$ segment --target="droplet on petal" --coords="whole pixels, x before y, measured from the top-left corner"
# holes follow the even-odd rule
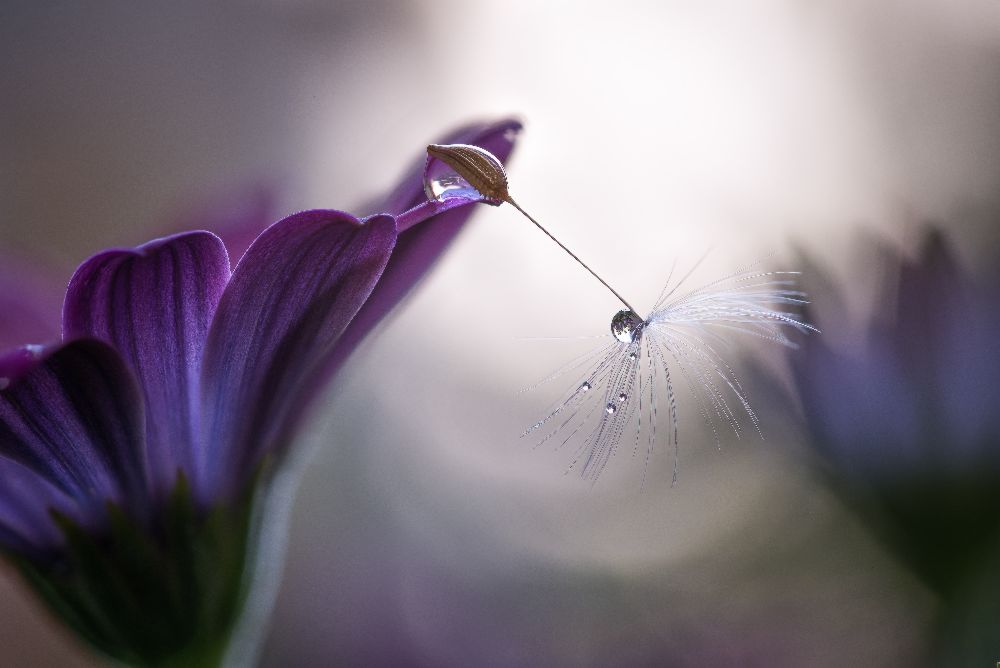
[[[608,403],[606,407],[606,412],[609,414],[614,414],[616,410],[616,405],[612,403]]]
[[[490,152],[477,146],[458,144],[449,145],[430,145],[427,149],[429,157],[424,176],[425,193],[429,199],[440,201],[456,198],[471,200],[484,200],[488,203],[497,205],[509,199],[506,173],[500,160]]]
[[[621,403],[625,402],[628,396],[624,393],[620,393],[618,397],[618,401]]]
[[[586,392],[590,390],[592,386],[591,386],[590,382],[584,381],[580,387],[581,392]]]
[[[610,326],[611,332],[615,338],[622,342],[631,344],[638,340],[641,334],[644,323],[643,319],[637,315],[634,311],[628,310],[620,310],[613,318]]]

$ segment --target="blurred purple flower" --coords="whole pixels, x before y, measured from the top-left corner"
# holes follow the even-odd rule
[[[63,306],[63,342],[18,348],[0,357],[0,547],[15,559],[55,609],[93,644],[121,660],[146,662],[175,656],[186,644],[211,642],[218,653],[218,638],[204,639],[206,629],[188,628],[200,617],[189,609],[164,610],[162,605],[200,606],[194,581],[206,585],[202,597],[233,600],[210,613],[216,634],[228,635],[241,595],[247,529],[250,500],[295,437],[307,409],[333,371],[417,281],[467,220],[473,201],[424,204],[422,170],[418,169],[370,216],[360,219],[342,211],[318,210],[294,214],[268,227],[253,242],[231,273],[226,245],[211,231],[183,232],[127,250],[107,250],[82,263],[70,282]],[[507,121],[468,127],[448,137],[447,141],[479,144],[506,160],[520,124]],[[155,554],[122,593],[105,580],[129,578],[127,558],[139,558],[137,544]],[[223,554],[206,565],[191,555],[206,545],[185,547],[176,531],[191,531]],[[152,632],[148,627],[169,626],[170,611],[177,613],[180,632]],[[212,518],[221,508],[228,519],[218,528]],[[213,578],[228,586],[220,595]]]
[[[826,339],[808,338],[803,341],[804,354],[792,357],[809,423],[827,456],[859,477],[881,479],[916,473],[937,475],[966,474],[987,468],[1000,472],[1000,395],[993,390],[1000,385],[1000,356],[996,347],[1000,336],[1000,283],[977,285],[957,265],[941,233],[930,232],[916,261],[892,258],[898,269],[898,294],[895,300],[887,298],[877,311],[890,318],[872,324],[862,345],[851,351],[833,350]],[[846,314],[826,314],[827,327],[843,329]]]
[[[801,354],[790,356],[808,427],[823,460],[829,482],[904,564],[941,597],[946,611],[981,606],[982,587],[990,587],[988,598],[1000,603],[1000,580],[994,575],[1000,558],[1000,370],[1000,282],[995,274],[990,281],[978,282],[958,265],[944,236],[938,231],[927,232],[916,260],[901,259],[897,253],[882,251],[890,270],[898,275],[894,295],[887,295],[875,311],[880,315],[864,335],[839,338],[859,341],[854,348],[835,349],[828,344],[848,320],[844,312],[821,313],[820,322],[831,336],[803,338]],[[985,621],[993,638],[999,637],[996,610]]]

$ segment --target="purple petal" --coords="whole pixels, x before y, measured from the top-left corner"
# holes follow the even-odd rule
[[[57,340],[59,335],[59,310],[64,281],[36,268],[26,266],[10,257],[0,255],[0,325],[0,350],[15,346],[33,342]]]
[[[65,494],[74,498],[91,513],[101,512],[107,500],[139,504],[138,513],[145,502],[146,474],[142,426],[142,408],[134,380],[116,352],[98,340],[78,340],[49,352],[26,351],[35,358],[32,364],[26,364],[24,356],[7,355],[0,363],[0,453],[46,479]]]
[[[891,473],[894,466],[922,464],[929,454],[920,450],[922,431],[921,416],[916,407],[913,386],[907,382],[895,358],[890,338],[884,333],[872,333],[863,352],[852,355],[835,352],[819,337],[807,337],[794,358],[794,368],[805,415],[818,440],[817,444],[836,465],[856,475]]]
[[[918,261],[903,263],[899,279],[899,293],[895,337],[898,351],[911,383],[920,389],[928,435],[934,434],[949,445],[940,447],[951,463],[984,461],[991,453],[983,452],[983,446],[1000,431],[993,417],[996,381],[1000,376],[996,343],[1000,330],[996,308],[997,300],[996,283],[987,282],[984,289],[973,282],[971,275],[958,263],[950,244],[941,231],[932,229],[925,236]]]
[[[916,384],[933,387],[940,384],[936,364],[943,356],[943,348],[954,336],[956,328],[962,327],[966,319],[969,288],[962,279],[962,275],[949,246],[940,232],[932,231],[925,237],[919,260],[904,262],[900,270],[895,326],[900,357]]]
[[[975,455],[970,460],[981,462],[989,459],[994,466],[1000,455],[996,448],[989,445],[1000,442],[1000,415],[997,411],[997,387],[1000,382],[1000,313],[996,306],[1000,303],[999,280],[995,277],[970,295],[972,305],[963,321],[953,323],[954,330],[938,363],[938,397],[940,401],[942,431],[949,435],[952,449],[965,448],[974,452],[955,452],[957,456]]]
[[[396,304],[400,302],[452,241],[475,210],[471,201],[462,201],[458,208],[453,208],[400,233],[392,256],[379,283],[338,344],[328,372],[331,373],[343,363],[364,337]],[[439,143],[461,143],[481,146],[506,163],[513,149],[513,141],[522,125],[516,120],[506,120],[495,124],[469,126],[443,139]],[[411,209],[426,201],[423,185],[423,168],[426,161],[422,160],[408,174],[402,183],[384,204],[385,210],[395,214]]]
[[[200,491],[215,490],[232,493],[265,453],[277,451],[287,445],[290,433],[314,393],[309,380],[325,366],[331,350],[374,287],[384,269],[396,240],[394,220],[388,216],[375,216],[363,222],[346,213],[335,211],[307,211],[289,217],[269,227],[253,244],[238,265],[218,307],[205,351],[203,384],[206,406],[205,459],[198,464]]]
[[[179,468],[191,472],[197,447],[200,370],[204,344],[214,311],[230,276],[228,256],[221,240],[210,232],[188,232],[151,242],[132,250],[109,250],[92,257],[77,270],[68,289],[64,311],[64,334],[66,339],[87,336],[104,340],[117,349],[138,380],[144,394],[146,409],[146,435],[153,486],[162,494],[172,489]]]

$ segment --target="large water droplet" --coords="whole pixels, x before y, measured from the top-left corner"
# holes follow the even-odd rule
[[[453,166],[441,158],[430,155],[425,167],[424,176],[424,187],[426,196],[430,199],[440,201],[459,199],[499,204],[500,200],[492,193],[487,195],[477,188]],[[463,145],[429,147],[459,151],[452,158],[463,157],[462,150],[474,159],[474,165],[480,170],[469,172],[485,179],[483,183],[488,192],[493,179],[497,180],[505,185],[505,175],[502,164],[495,156],[479,147]]]
[[[630,310],[620,310],[613,318],[610,326],[611,332],[615,338],[624,343],[633,343],[640,338],[644,322],[636,313]]]
[[[620,393],[622,394],[619,394],[618,399],[620,403],[625,402],[628,396],[624,393]]]
[[[454,198],[472,200],[478,200],[482,198],[481,194],[459,175],[453,173],[443,173],[425,180],[425,192],[428,198],[440,201]]]
[[[609,414],[614,414],[617,409],[615,405],[616,404],[610,403],[606,405],[606,412]]]

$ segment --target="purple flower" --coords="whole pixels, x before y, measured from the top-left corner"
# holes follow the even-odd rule
[[[71,280],[64,301],[62,342],[21,348],[0,356],[0,545],[58,613],[96,647],[120,660],[150,663],[219,656],[244,596],[247,546],[256,529],[251,503],[292,441],[318,391],[361,340],[416,282],[467,220],[474,200],[427,203],[420,168],[411,172],[375,214],[361,219],[339,210],[304,211],[274,223],[260,234],[232,270],[224,241],[209,231],[183,232],[132,249],[103,251],[83,263]],[[519,124],[506,121],[465,128],[446,140],[479,144],[506,160]]]
[[[998,638],[1000,579],[995,573],[1000,553],[1000,359],[1000,282],[995,275],[980,284],[958,265],[942,233],[933,230],[926,235],[917,259],[910,261],[884,250],[888,271],[898,277],[893,294],[886,295],[875,310],[880,316],[863,334],[843,332],[846,313],[821,311],[821,324],[830,336],[804,338],[801,353],[790,357],[812,440],[821,455],[828,481],[903,563],[940,597],[949,635],[959,627],[979,638],[963,636],[964,658],[948,653],[946,663],[995,660],[1000,645],[975,647],[985,637]],[[828,343],[837,339],[857,342],[838,349]]]

